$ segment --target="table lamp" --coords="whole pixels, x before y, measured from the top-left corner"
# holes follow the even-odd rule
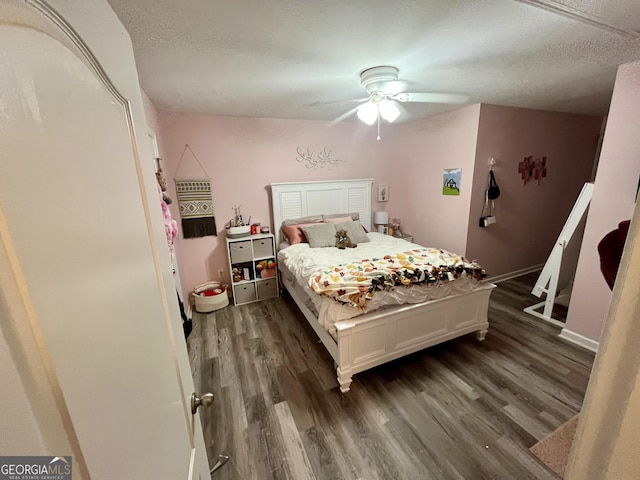
[[[387,233],[388,226],[389,220],[389,216],[388,212],[384,211],[375,211],[374,214],[374,224],[377,225],[377,229],[379,233]]]

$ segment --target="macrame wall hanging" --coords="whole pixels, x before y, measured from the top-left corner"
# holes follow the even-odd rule
[[[210,177],[189,145],[185,144],[182,154],[175,173],[174,180],[176,188],[176,193],[180,211],[183,238],[194,238],[206,236],[217,235],[212,199]],[[178,172],[187,150],[200,167],[205,176],[201,178],[177,179]]]

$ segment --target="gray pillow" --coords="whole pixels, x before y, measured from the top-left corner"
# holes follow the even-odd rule
[[[323,223],[301,227],[308,241],[310,247],[314,248],[319,247],[330,247],[335,246],[335,238],[336,230],[334,224]]]
[[[365,243],[370,241],[369,237],[368,237],[359,221],[349,221],[351,222],[346,222],[335,224],[336,231],[341,230],[346,230],[348,236],[352,243]]]

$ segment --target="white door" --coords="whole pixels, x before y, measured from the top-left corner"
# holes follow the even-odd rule
[[[32,11],[18,2],[0,2],[0,256],[0,296],[5,304],[0,310],[0,326],[13,341],[11,348],[26,390],[34,396],[23,401],[34,411],[45,446],[53,450],[67,444],[70,451],[49,451],[53,455],[74,455],[74,479],[190,479],[209,477],[199,417],[191,415],[190,398],[193,388],[177,307],[175,293],[165,285],[171,274],[164,264],[167,247],[159,242],[150,212],[156,214],[145,194],[143,168],[138,155],[128,105],[89,62],[86,55],[69,41],[52,36],[50,19],[30,16]],[[56,410],[43,412],[36,392],[48,392]]]

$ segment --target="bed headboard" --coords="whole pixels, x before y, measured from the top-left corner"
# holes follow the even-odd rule
[[[274,221],[274,231],[277,241],[280,242],[279,233],[282,220],[320,214],[333,214],[358,212],[361,224],[371,231],[371,187],[373,179],[366,179],[321,181],[271,183],[272,202]]]

